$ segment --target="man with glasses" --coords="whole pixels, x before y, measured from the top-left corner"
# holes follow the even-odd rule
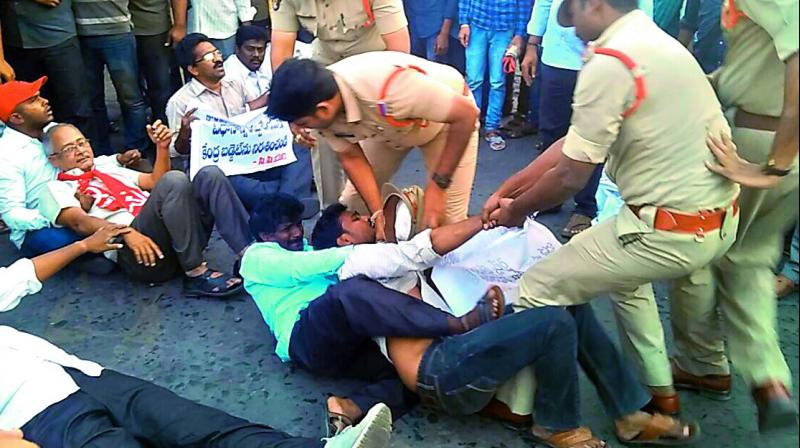
[[[266,106],[268,95],[266,91],[260,94],[250,90],[238,77],[227,77],[222,55],[207,36],[197,33],[186,35],[176,48],[177,63],[191,76],[191,80],[175,93],[167,104],[167,116],[173,135],[171,150],[173,166],[179,169],[187,169],[191,148],[191,123],[195,118],[194,113],[200,108],[224,117],[231,117]],[[282,172],[295,169],[294,164],[300,169],[300,176],[310,172],[307,155],[302,151],[295,151],[298,161],[286,166],[251,175],[231,176],[231,182],[246,208],[252,209],[261,195],[273,180],[258,178],[264,176],[276,176],[280,179],[284,177]],[[312,206],[313,201],[305,197],[310,195],[310,184],[306,195],[292,191],[286,192],[297,196]],[[303,217],[308,217],[318,211],[316,207]]]
[[[157,150],[152,173],[140,173],[103,160],[95,160],[90,142],[73,125],[63,124],[52,126],[42,138],[49,161],[59,170],[58,180],[47,183],[40,193],[39,211],[51,224],[69,228],[80,235],[87,235],[111,223],[129,227],[130,231],[122,236],[124,247],[118,251],[106,253],[107,258],[114,260],[130,278],[147,283],[159,283],[169,280],[180,273],[184,273],[184,295],[190,296],[227,297],[242,290],[241,279],[208,268],[203,254],[216,221],[222,237],[236,254],[241,254],[252,240],[248,232],[247,215],[229,183],[217,167],[208,167],[200,171],[191,184],[186,174],[169,170],[169,146],[172,133],[159,120],[146,129]]]

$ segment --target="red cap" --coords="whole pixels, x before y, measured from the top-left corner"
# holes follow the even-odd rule
[[[11,114],[18,105],[35,96],[40,90],[43,84],[47,81],[47,77],[44,76],[33,82],[11,81],[0,85],[0,120],[7,122]]]

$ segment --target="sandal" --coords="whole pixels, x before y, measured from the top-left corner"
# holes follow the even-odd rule
[[[485,135],[485,139],[489,144],[490,149],[494,151],[503,151],[506,147],[506,142],[498,131],[490,131]]]
[[[606,442],[594,436],[589,428],[585,427],[579,427],[572,430],[554,433],[546,438],[537,435],[531,431],[530,435],[534,442],[545,446],[549,448],[574,448],[583,447],[589,444],[596,446],[603,447],[607,446]]]
[[[323,410],[323,417],[322,438],[331,438],[338,435],[347,428],[354,426],[354,421],[346,415],[329,411],[327,400],[324,400],[322,404]]]
[[[202,296],[218,298],[226,297],[240,293],[244,289],[242,279],[232,275],[221,273],[209,269],[203,274],[196,277],[185,277],[184,282],[184,294],[186,297],[193,298]],[[237,280],[235,284],[231,285],[228,283],[233,280]],[[216,273],[221,275],[214,277]]]
[[[469,331],[479,326],[502,317],[506,311],[504,294],[502,290],[499,286],[494,285],[489,288],[481,299],[477,303],[473,310],[458,318],[464,330]],[[472,313],[477,310],[479,318],[478,326],[470,323],[470,319]],[[494,309],[497,304],[500,311],[496,318],[494,315]],[[495,296],[491,297],[493,292]]]
[[[573,213],[568,222],[566,226],[562,229],[561,234],[562,237],[569,239],[591,227],[592,218],[578,213]]]
[[[628,439],[624,439],[617,433],[617,439],[622,443],[628,445],[675,446],[691,444],[700,434],[700,427],[695,423],[686,423],[680,420],[660,414],[653,414],[651,419],[639,433],[632,438]],[[676,429],[680,429],[680,437],[670,433]]]

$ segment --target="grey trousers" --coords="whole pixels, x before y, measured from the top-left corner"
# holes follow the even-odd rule
[[[151,193],[150,197],[132,224],[133,228],[152,239],[164,253],[164,259],[158,261],[153,268],[138,264],[132,251],[126,247],[119,251],[118,262],[125,273],[134,280],[151,283],[166,281],[181,273],[199,267],[204,261],[203,255],[215,223],[220,234],[237,256],[252,242],[248,224],[249,216],[230,183],[218,167],[205,167],[190,181],[184,172],[171,171],[163,175]]]

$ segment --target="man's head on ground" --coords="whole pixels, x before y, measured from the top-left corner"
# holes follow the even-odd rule
[[[89,140],[73,125],[64,123],[55,125],[48,129],[44,134],[42,140],[50,163],[61,171],[69,171],[73,169],[78,168],[87,173],[94,168],[93,151]]]
[[[236,43],[235,54],[239,61],[251,71],[255,71],[259,70],[263,63],[266,55],[268,36],[266,29],[264,28],[252,25],[246,25],[239,28],[236,34]]]
[[[185,36],[183,40],[175,48],[177,63],[189,73],[192,77],[205,84],[215,84],[221,80],[225,75],[222,53],[217,49],[206,35],[199,33],[192,33]]]
[[[303,128],[320,129],[328,128],[343,109],[342,99],[332,72],[317,62],[310,59],[301,59],[293,58],[283,63],[274,74],[271,84],[271,95],[267,113],[271,117],[292,123]]]
[[[312,232],[312,246],[316,249],[325,249],[335,247],[369,243],[375,243],[376,239],[374,229],[370,223],[368,217],[362,216],[357,212],[349,210],[343,204],[333,204],[323,211]]]
[[[19,81],[13,81],[0,85],[0,119],[10,127],[26,134],[40,134],[45,126],[53,120],[52,110],[47,99],[43,98],[40,94],[41,87],[48,80],[45,76],[31,83]]]
[[[301,251],[304,247],[304,230],[302,224],[302,215],[305,208],[300,201],[291,195],[280,193],[265,195],[251,212],[249,224],[252,235],[259,242],[276,242],[284,249],[292,251]]]
[[[595,40],[616,20],[621,16],[638,8],[638,0],[565,0],[560,7],[558,13],[558,22],[563,26],[574,26],[577,34],[583,41],[587,42]]]

